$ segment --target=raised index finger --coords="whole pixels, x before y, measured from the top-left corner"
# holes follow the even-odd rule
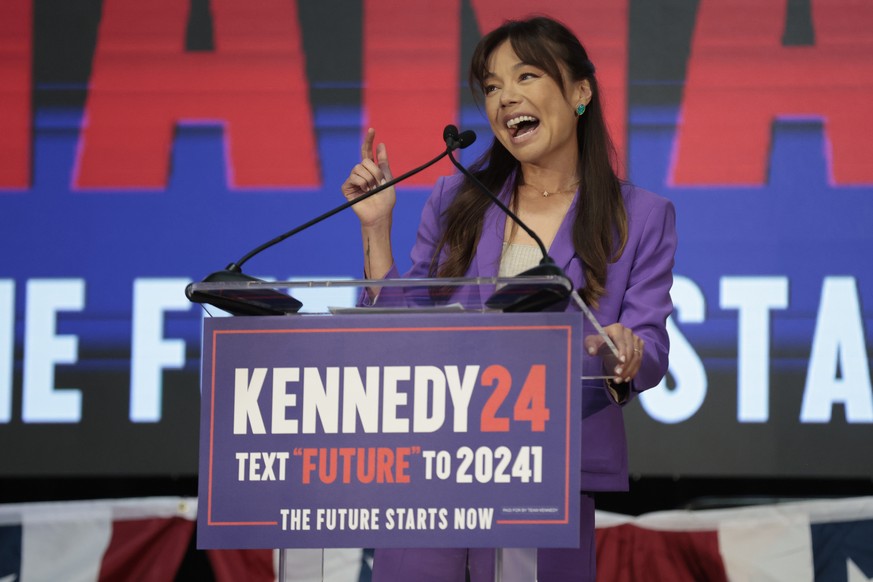
[[[362,145],[361,152],[361,157],[363,161],[367,159],[372,160],[374,159],[373,150],[373,144],[375,136],[375,128],[369,128],[366,135],[365,139]]]

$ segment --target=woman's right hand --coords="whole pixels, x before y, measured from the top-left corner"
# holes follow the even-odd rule
[[[386,146],[382,143],[378,144],[374,158],[373,146],[375,135],[375,130],[370,128],[362,145],[361,152],[361,163],[355,165],[346,181],[342,184],[341,191],[347,200],[353,200],[394,178],[389,166]],[[391,187],[359,203],[352,206],[362,224],[362,228],[377,226],[383,223],[390,224],[391,217],[396,198],[395,188]]]

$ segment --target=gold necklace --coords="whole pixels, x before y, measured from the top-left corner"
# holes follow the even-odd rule
[[[578,187],[579,181],[577,181],[570,186],[570,187],[553,191],[549,191],[545,189],[538,188],[532,185],[526,184],[520,184],[526,187],[531,188],[536,191],[541,193],[543,197],[548,197],[554,194],[569,193],[575,193]]]

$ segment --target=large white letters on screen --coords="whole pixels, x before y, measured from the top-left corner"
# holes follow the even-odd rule
[[[183,311],[190,309],[191,304],[185,296],[184,289],[190,280],[178,278],[162,278],[158,279],[138,279],[134,281],[131,364],[130,405],[130,420],[136,422],[157,422],[161,421],[162,385],[162,371],[167,368],[183,368],[185,361],[185,342],[178,339],[168,340],[163,337],[163,313],[170,310]]]
[[[678,328],[671,317],[666,324],[671,344],[670,355],[670,372],[675,381],[675,387],[668,390],[665,379],[656,387],[640,394],[640,402],[645,411],[655,420],[668,424],[678,423],[687,420],[697,412],[704,401],[707,390],[707,381],[706,372],[702,362],[693,348]],[[690,279],[683,277],[675,277],[671,293],[675,308],[674,317],[685,323],[702,323],[705,318],[705,299],[699,287]]]
[[[827,277],[824,281],[811,352],[800,418],[802,422],[814,422],[823,423],[830,422],[834,403],[844,403],[846,420],[851,423],[873,423],[873,397],[860,306],[854,277]]]
[[[739,422],[766,422],[769,417],[770,337],[770,310],[775,309],[784,309],[788,307],[788,281],[786,277],[722,277],[720,299],[722,309],[738,309],[738,408],[737,417]]]
[[[81,279],[32,279],[27,282],[26,299],[26,320],[22,409],[22,419],[26,422],[77,422],[81,421],[82,401],[81,390],[72,388],[54,389],[55,364],[75,364],[78,360],[78,337],[69,335],[56,335],[56,315],[58,311],[82,311],[85,303],[85,281]]]
[[[0,280],[0,423],[8,423],[11,419],[14,345],[14,323],[15,319],[14,302],[14,280]]]

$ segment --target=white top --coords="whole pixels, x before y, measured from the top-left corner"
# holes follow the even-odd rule
[[[502,255],[498,273],[498,277],[512,277],[526,270],[537,266],[542,258],[542,254],[538,246],[519,244],[508,244],[504,242]]]

